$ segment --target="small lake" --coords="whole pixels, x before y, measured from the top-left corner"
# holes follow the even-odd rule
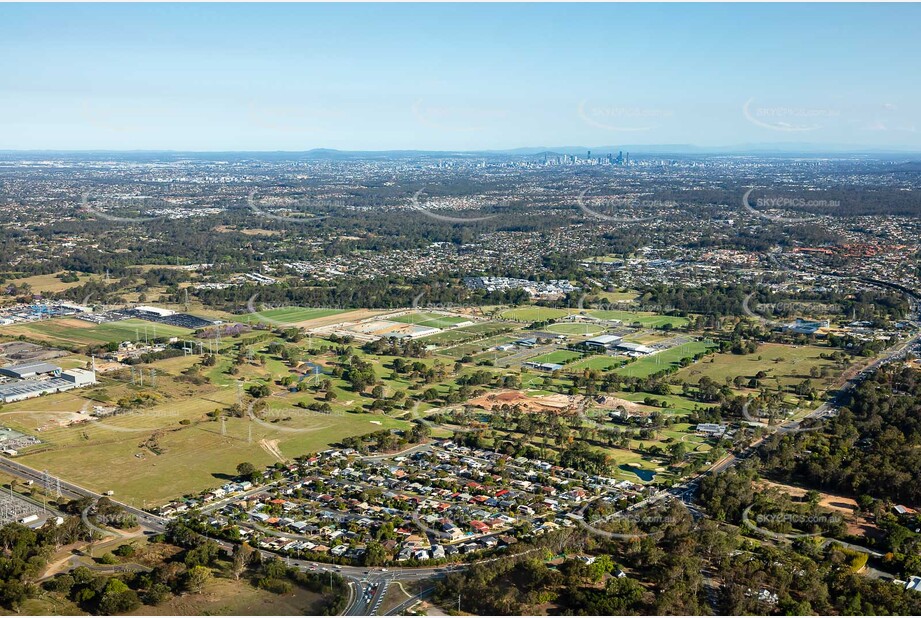
[[[653,480],[656,474],[655,472],[638,467],[630,466],[632,465],[623,464],[618,467],[623,471],[634,474],[645,482],[649,482]]]

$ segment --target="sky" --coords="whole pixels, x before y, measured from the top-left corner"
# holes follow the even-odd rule
[[[350,150],[479,150],[527,147],[682,144],[713,147],[753,144],[817,144],[921,151],[921,81],[918,77],[921,5],[915,4],[129,4],[0,4],[0,149],[121,150],[307,150],[320,147]]]

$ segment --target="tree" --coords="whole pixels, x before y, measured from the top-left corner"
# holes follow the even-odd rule
[[[122,580],[115,578],[110,578],[103,591],[99,604],[99,613],[110,615],[121,613],[126,613],[138,608],[141,604],[140,600],[136,592],[132,590]]]
[[[388,557],[388,553],[380,543],[376,542],[369,542],[366,551],[364,558],[364,564],[367,566],[377,566],[385,563]]]
[[[244,477],[251,477],[257,470],[254,464],[247,462],[242,462],[236,466],[236,470],[239,476]]]
[[[249,547],[244,543],[235,546],[232,558],[231,568],[231,572],[235,580],[239,580],[246,568],[250,551]]]
[[[209,582],[212,577],[212,571],[207,567],[198,565],[192,568],[187,572],[185,580],[185,588],[189,591],[197,594],[201,593],[205,585]]]

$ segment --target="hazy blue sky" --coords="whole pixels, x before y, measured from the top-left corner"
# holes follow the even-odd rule
[[[547,145],[694,144],[706,146],[774,142],[799,142],[921,148],[921,5],[605,5],[445,4],[357,5],[139,5],[4,5],[0,5],[0,148],[100,149],[303,150],[318,147],[349,149],[487,149]]]

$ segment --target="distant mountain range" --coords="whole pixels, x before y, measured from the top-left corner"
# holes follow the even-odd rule
[[[8,155],[39,154],[77,155],[102,154],[141,157],[169,155],[174,156],[194,156],[202,158],[230,157],[235,158],[250,156],[261,158],[281,158],[295,156],[307,158],[332,159],[412,157],[497,156],[521,156],[534,157],[560,155],[584,155],[590,151],[597,157],[622,151],[634,155],[666,155],[685,156],[703,155],[816,156],[862,156],[894,155],[899,156],[921,156],[921,147],[871,147],[854,145],[801,143],[783,143],[759,143],[705,147],[688,144],[577,146],[545,146],[487,150],[401,150],[357,151],[318,148],[302,151],[201,151],[151,150],[122,151],[100,150],[0,150],[0,154]]]
[[[790,143],[758,143],[723,146],[704,147],[688,144],[675,144],[645,145],[641,144],[596,146],[528,147],[496,151],[491,152],[515,155],[533,155],[549,153],[581,155],[589,151],[597,155],[613,153],[620,151],[641,154],[743,154],[783,154],[787,155],[804,154],[883,154],[887,153],[906,154],[921,154],[921,148],[870,147],[854,145],[834,144]]]

